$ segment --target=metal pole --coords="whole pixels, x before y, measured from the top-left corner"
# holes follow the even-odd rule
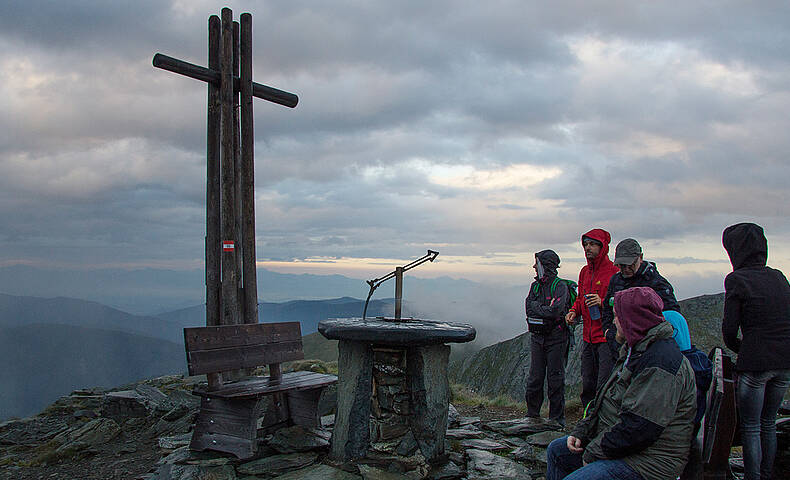
[[[395,274],[395,278],[396,282],[395,287],[395,320],[401,320],[402,295],[403,277],[404,267],[396,267]]]

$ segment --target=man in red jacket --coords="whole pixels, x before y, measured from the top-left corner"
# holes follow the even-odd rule
[[[607,380],[613,365],[613,359],[601,326],[601,314],[602,300],[606,295],[610,279],[619,270],[608,257],[609,246],[611,235],[603,229],[592,229],[581,237],[587,263],[580,271],[578,283],[578,297],[566,316],[566,323],[573,325],[580,314],[583,319],[583,342],[581,357],[582,381],[581,402],[584,407],[595,398],[596,390]]]

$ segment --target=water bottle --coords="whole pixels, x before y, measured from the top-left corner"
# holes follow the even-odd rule
[[[600,309],[598,305],[593,305],[588,307],[588,308],[590,315],[590,319],[593,320],[598,320],[601,318],[601,314]],[[592,295],[586,295],[585,298],[588,298]]]

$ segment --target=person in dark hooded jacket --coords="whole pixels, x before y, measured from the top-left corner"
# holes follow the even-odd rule
[[[535,254],[535,268],[536,276],[525,302],[528,329],[531,334],[531,360],[525,395],[528,408],[527,417],[539,418],[544,395],[543,388],[546,377],[547,381],[549,408],[549,420],[557,423],[556,427],[565,427],[564,407],[565,362],[568,340],[568,331],[564,318],[568,307],[569,293],[567,284],[562,281],[555,282],[560,261],[559,257],[553,250],[544,250]]]
[[[739,374],[736,396],[741,423],[745,476],[745,480],[770,479],[777,445],[775,422],[778,409],[790,382],[790,285],[782,272],[767,266],[767,241],[762,228],[754,223],[740,223],[728,227],[723,231],[722,242],[730,258],[734,270],[725,277],[725,299],[722,332],[725,345],[737,353],[736,369]],[[737,338],[740,329],[742,339]]]
[[[587,263],[580,271],[578,283],[579,294],[566,316],[566,321],[569,325],[574,323],[579,315],[583,319],[581,365],[582,387],[580,396],[583,408],[595,397],[596,391],[608,377],[614,362],[602,328],[601,317],[602,300],[605,296],[611,277],[619,270],[609,258],[608,254],[611,237],[607,231],[595,228],[582,235],[581,240]]]
[[[673,311],[680,312],[680,307],[675,296],[673,287],[658,271],[655,262],[644,261],[641,247],[635,239],[628,238],[619,242],[615,250],[615,258],[613,262],[620,271],[611,277],[607,292],[603,302],[602,315],[602,328],[609,344],[612,355],[616,360],[620,346],[615,340],[615,329],[613,323],[614,314],[613,307],[614,297],[617,292],[634,287],[651,287],[663,301],[663,311]]]

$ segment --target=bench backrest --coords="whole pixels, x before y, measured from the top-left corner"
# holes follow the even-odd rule
[[[304,358],[300,326],[299,322],[283,322],[279,323],[263,323],[183,328],[188,369],[190,375],[206,374],[280,363]]]
[[[734,368],[730,357],[722,352],[722,348],[715,348],[713,354],[713,375],[711,387],[708,393],[708,402],[704,422],[704,434],[702,460],[710,469],[725,468],[728,464],[730,451],[737,422],[733,372]]]

